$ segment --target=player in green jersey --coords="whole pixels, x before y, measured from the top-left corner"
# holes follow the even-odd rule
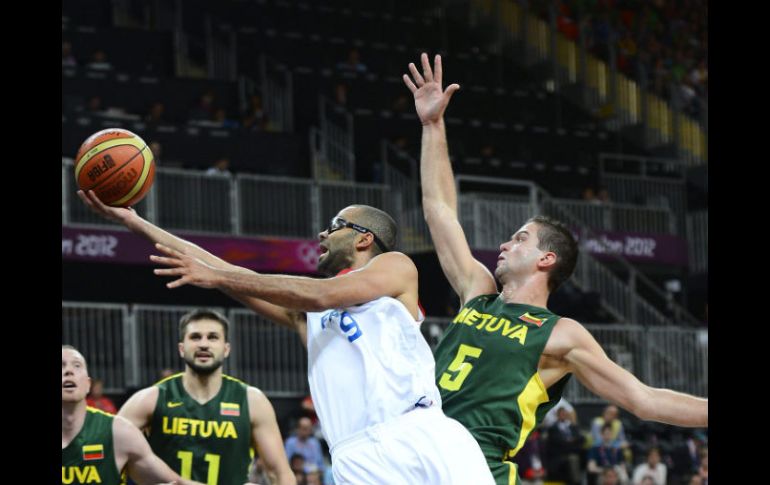
[[[443,115],[451,97],[461,86],[453,84],[443,90],[441,58],[437,55],[432,70],[427,54],[421,54],[422,75],[411,62],[403,80],[414,96],[417,114],[422,123],[421,178],[424,214],[443,270],[462,303],[462,310],[453,320],[435,351],[437,381],[441,392],[444,412],[464,424],[478,441],[498,484],[517,483],[516,467],[510,460],[521,448],[529,434],[556,402],[571,374],[598,395],[619,405],[642,419],[689,427],[708,426],[708,400],[664,389],[651,388],[610,360],[591,334],[575,320],[555,315],[546,308],[549,294],[572,275],[576,262],[578,247],[570,232],[559,222],[540,216],[532,218],[503,243],[494,276],[473,256],[457,216],[457,196],[448,151]],[[502,286],[502,292],[498,294],[495,276]]]
[[[118,412],[139,428],[149,430],[149,441],[152,448],[165,462],[184,477],[202,481],[209,485],[240,485],[248,481],[248,470],[252,459],[250,449],[252,444],[279,485],[294,485],[296,481],[286,458],[282,440],[272,405],[261,391],[222,373],[221,366],[231,351],[228,339],[229,321],[220,313],[208,310],[195,310],[182,317],[179,326],[179,353],[185,362],[185,371],[162,380],[154,385],[136,392]]]
[[[62,484],[86,484],[90,483],[119,484],[121,479],[121,472],[125,470],[130,477],[139,484],[156,484],[160,482],[178,483],[184,485],[203,485],[197,482],[182,479],[157,456],[153,452],[141,432],[125,419],[86,406],[86,398],[91,383],[85,359],[79,351],[68,345],[62,345]]]

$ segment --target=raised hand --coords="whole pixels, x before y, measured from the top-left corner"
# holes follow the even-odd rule
[[[217,288],[218,276],[216,269],[197,258],[184,254],[184,253],[158,243],[155,246],[158,250],[167,255],[167,257],[152,255],[150,257],[151,261],[170,267],[163,269],[155,269],[154,274],[161,276],[179,276],[179,278],[165,285],[170,289],[174,289],[189,284],[203,288]]]
[[[122,224],[126,224],[126,221],[136,212],[131,208],[113,207],[105,204],[99,199],[93,190],[89,190],[87,194],[82,190],[78,190],[77,193],[78,197],[89,207],[98,214],[109,220]]]
[[[407,74],[402,75],[404,82],[414,96],[416,111],[423,125],[427,125],[441,121],[445,110],[454,92],[461,88],[458,84],[452,84],[442,91],[442,67],[440,55],[436,55],[434,61],[434,70],[432,70],[426,53],[422,53],[421,58],[423,72],[422,76],[412,62],[408,65],[412,78]]]

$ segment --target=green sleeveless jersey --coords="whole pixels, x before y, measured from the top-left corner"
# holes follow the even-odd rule
[[[507,460],[514,456],[523,446],[528,435],[559,400],[563,389],[570,376],[566,376],[550,388],[546,390],[537,372],[539,360],[554,326],[560,317],[546,309],[529,305],[504,303],[498,294],[478,296],[469,301],[450,324],[435,351],[436,378],[442,399],[442,406],[446,415],[457,420],[467,428],[478,442],[498,484],[517,483],[515,465]]]
[[[241,485],[246,482],[252,455],[251,448],[251,429],[247,399],[247,384],[223,374],[222,387],[217,395],[205,404],[200,404],[190,397],[183,387],[182,380],[183,373],[179,373],[156,383],[159,393],[150,428],[149,442],[154,452],[182,477],[202,482],[208,485]]]
[[[112,429],[114,415],[102,411],[88,406],[83,426],[78,434],[66,448],[62,449],[62,484],[103,484],[112,485],[120,483],[120,472],[117,468]]]

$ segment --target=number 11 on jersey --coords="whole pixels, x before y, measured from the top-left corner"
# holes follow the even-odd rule
[[[454,375],[447,372],[443,373],[439,382],[440,387],[449,391],[456,391],[460,389],[464,381],[472,370],[473,366],[470,362],[466,362],[467,358],[478,359],[482,352],[482,349],[468,345],[460,344],[458,351],[454,359],[448,367],[448,371],[455,373]]]

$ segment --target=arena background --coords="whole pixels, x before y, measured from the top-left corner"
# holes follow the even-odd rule
[[[475,252],[484,261],[529,216],[539,211],[565,220],[585,244],[575,278],[551,297],[550,308],[585,323],[613,359],[650,384],[708,396],[708,147],[707,8],[705,1],[522,2],[501,0],[388,2],[241,0],[220,1],[81,0],[62,2],[62,341],[81,348],[118,407],[133,390],[153,383],[162,368],[182,369],[175,351],[174,323],[185,308],[205,305],[224,309],[235,323],[234,352],[225,370],[266,391],[275,405],[284,437],[288,437],[307,391],[304,352],[296,338],[260,320],[220,293],[189,288],[169,291],[147,263],[150,247],[88,212],[75,196],[71,160],[87,135],[112,126],[130,129],[152,144],[158,165],[155,186],[137,210],[159,226],[190,238],[231,261],[261,271],[313,275],[314,236],[340,207],[357,201],[389,210],[401,225],[400,249],[413,257],[420,271],[420,295],[429,317],[423,330],[434,345],[457,304],[436,260],[420,210],[418,176],[420,131],[411,96],[399,77],[421,52],[443,54],[445,83],[461,83],[446,114],[450,151],[460,190],[461,220]],[[642,422],[622,412],[636,464],[654,442],[663,450],[673,484],[688,476],[687,439],[707,440],[707,434]],[[584,432],[606,403],[573,382],[567,393]],[[229,175],[206,173],[227,158]]]

